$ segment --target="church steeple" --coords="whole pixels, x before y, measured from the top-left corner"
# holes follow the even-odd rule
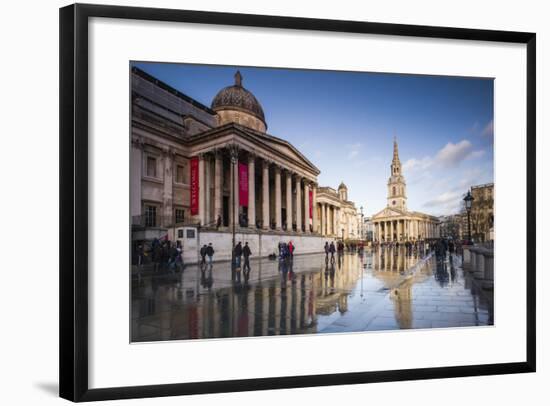
[[[401,175],[401,164],[399,158],[398,145],[396,137],[394,135],[393,150],[393,157],[391,167],[391,172],[392,176],[397,176]]]
[[[393,148],[393,157],[391,165],[391,175],[388,181],[388,196],[387,201],[388,207],[391,207],[406,211],[406,184],[401,171],[401,163],[399,157],[397,138],[394,135]]]

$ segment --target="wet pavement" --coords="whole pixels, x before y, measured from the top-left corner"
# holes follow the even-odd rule
[[[402,247],[367,251],[363,254],[346,253],[331,260],[322,254],[296,256],[293,261],[268,260],[251,261],[251,272],[232,272],[229,262],[214,263],[212,267],[187,266],[183,273],[160,272],[156,274],[146,271],[132,277],[131,337],[133,342],[191,339],[321,333],[335,333],[403,329],[480,326],[493,324],[493,291],[482,290],[472,276],[462,271],[460,257],[447,255],[444,261],[438,261],[431,253],[409,254]]]

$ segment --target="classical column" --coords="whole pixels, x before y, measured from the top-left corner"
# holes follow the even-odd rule
[[[205,157],[205,224],[210,225],[212,224],[211,211],[211,190],[212,182],[211,157],[209,153]]]
[[[316,191],[316,185],[312,184],[312,212],[313,210],[312,217],[312,224],[313,232],[316,233],[318,232],[317,227],[318,227],[317,222],[318,222],[317,215]]]
[[[336,206],[333,206],[333,236],[334,234],[337,238],[338,237],[340,233],[338,221],[338,217],[337,210]]]
[[[292,229],[292,222],[293,224],[292,215],[292,176],[290,171],[286,171],[286,223],[287,231],[291,231]]]
[[[282,230],[282,212],[281,205],[282,201],[281,182],[281,170],[279,166],[275,166],[275,216],[276,230]]]
[[[320,204],[321,218],[321,235],[325,236],[326,234],[326,215],[325,204],[323,203]]]
[[[131,195],[131,216],[141,216],[142,212],[142,171],[143,167],[142,156],[142,146],[139,139],[132,139],[131,166],[131,185],[130,189]],[[135,220],[139,225],[139,220]]]
[[[233,183],[230,188],[231,190],[231,198],[230,207],[232,208],[231,225],[235,224],[237,227],[239,224],[239,190],[238,167],[238,151],[236,147],[230,148],[231,160],[231,178]]]
[[[310,233],[310,208],[309,189],[309,185],[307,181],[305,181],[304,186],[304,208],[305,214],[304,212],[305,224],[305,231],[306,233]]]
[[[270,225],[269,212],[269,164],[265,159],[262,163],[262,223],[262,227],[264,230],[268,230]]]
[[[255,229],[256,227],[256,220],[255,197],[255,157],[253,154],[249,154],[248,159],[248,227]]]
[[[297,232],[301,232],[302,230],[302,222],[301,201],[301,177],[297,175],[296,178],[295,182],[296,190],[296,218]]]
[[[163,192],[163,203],[161,224],[166,227],[173,224],[173,182],[172,159],[172,151],[165,149],[163,152],[164,168],[163,179],[164,183]],[[203,167],[203,174],[204,172],[204,165]]]
[[[223,195],[222,186],[222,164],[223,164],[221,151],[217,150],[215,154],[214,184],[214,221],[217,222],[218,216],[222,217],[222,193]]]
[[[201,226],[205,226],[205,169],[204,154],[199,154],[199,169],[198,167],[199,173],[198,175],[199,179],[199,221]]]

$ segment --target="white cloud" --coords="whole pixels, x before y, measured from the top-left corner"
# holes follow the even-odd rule
[[[494,125],[493,120],[490,120],[484,128],[481,133],[482,136],[487,137],[492,137],[494,133]]]
[[[436,164],[444,168],[450,168],[458,166],[458,164],[468,157],[471,152],[472,146],[471,142],[467,140],[463,140],[455,144],[450,142],[437,153],[435,159]]]
[[[463,197],[461,191],[447,191],[424,203],[423,206],[437,212],[437,214],[445,215],[449,214],[458,213],[461,206],[461,202]]]
[[[433,160],[429,157],[425,157],[421,159],[412,158],[408,160],[404,163],[402,167],[404,172],[411,172],[428,169],[433,163]]]
[[[432,168],[439,169],[443,168],[445,169],[457,167],[461,162],[467,159],[476,159],[482,157],[486,151],[482,150],[472,150],[473,146],[471,142],[467,140],[463,140],[455,144],[451,142],[447,143],[443,148],[438,151],[434,157],[427,156],[421,159],[412,158],[406,161],[403,165],[403,169],[405,173],[414,174],[416,172],[422,172]]]
[[[477,151],[473,151],[465,158],[468,159],[477,159],[481,157],[485,154],[485,151],[483,150],[475,150]]]
[[[349,149],[348,152],[348,156],[347,154],[348,159],[353,159],[359,156],[359,155],[361,151],[362,144],[360,143],[357,143],[353,144],[349,144],[345,146]]]

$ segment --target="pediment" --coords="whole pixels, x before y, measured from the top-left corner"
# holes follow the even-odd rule
[[[373,219],[381,218],[394,217],[403,216],[405,213],[398,210],[392,209],[387,207],[373,216]]]

